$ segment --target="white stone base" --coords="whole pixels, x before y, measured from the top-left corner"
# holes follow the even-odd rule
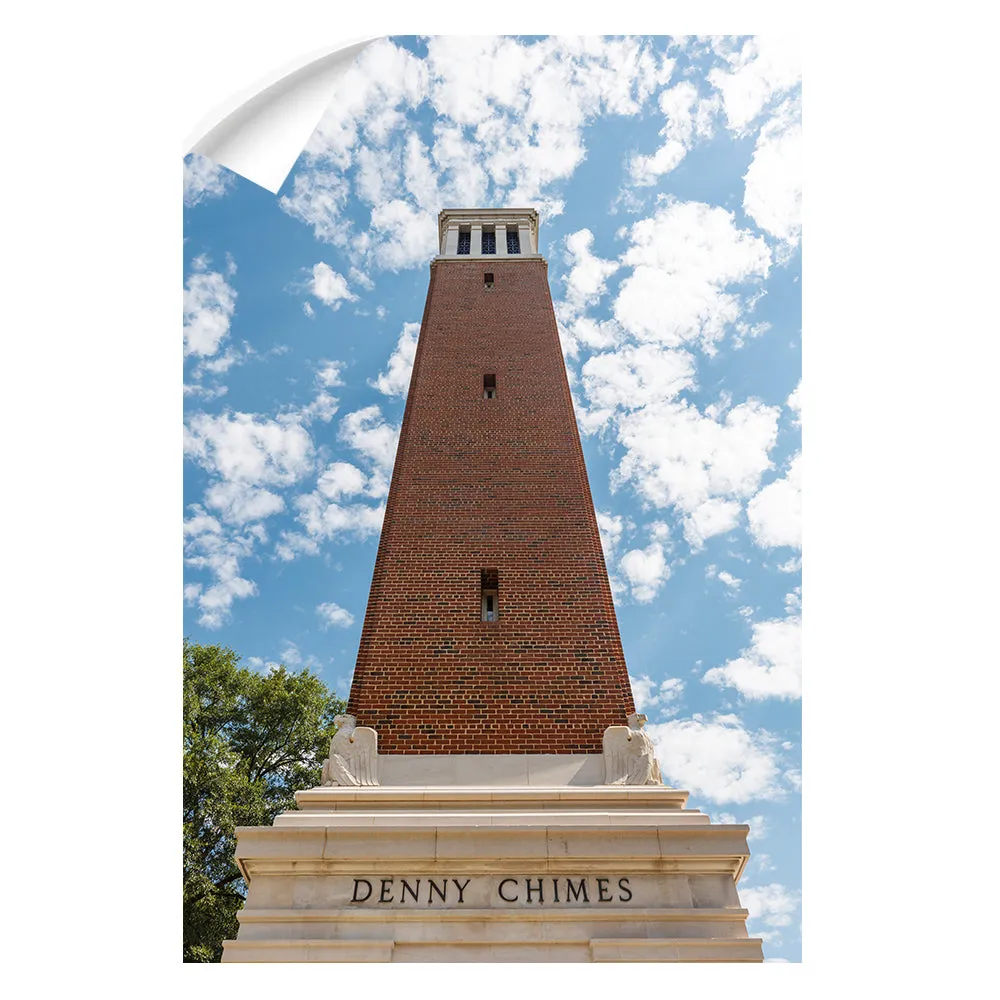
[[[685,808],[688,793],[659,786],[608,786],[581,782],[599,780],[601,756],[574,755],[418,757],[379,757],[381,779],[397,784],[357,788],[316,788],[296,794],[299,810],[285,812],[272,827],[239,829],[237,859],[250,887],[237,941],[225,942],[223,962],[603,962],[762,961],[761,940],[748,938],[736,883],[749,857],[745,825],[713,825],[705,814]],[[415,784],[421,770],[437,784]],[[448,784],[476,774],[476,785]]]

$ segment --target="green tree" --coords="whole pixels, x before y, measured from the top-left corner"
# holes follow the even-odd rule
[[[226,647],[197,645],[184,640],[183,917],[184,962],[220,962],[223,940],[236,938],[238,928],[236,914],[245,899],[246,886],[234,859],[236,826],[267,826],[282,811],[294,807],[294,791],[318,785],[331,737],[335,731],[334,717],[345,710],[344,703],[330,692],[318,677],[306,670],[293,674],[282,666],[265,675],[239,666],[240,656]]]

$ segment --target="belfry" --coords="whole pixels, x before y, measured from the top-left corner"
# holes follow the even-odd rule
[[[249,886],[237,940],[226,942],[223,961],[454,962],[762,961],[761,940],[748,937],[736,885],[749,857],[746,825],[719,825],[686,806],[688,793],[664,786],[654,748],[634,707],[547,281],[547,262],[538,251],[538,214],[530,209],[444,209],[406,405],[348,708],[331,743],[320,786],[296,793],[298,809],[281,814],[272,827],[238,830],[237,860]]]

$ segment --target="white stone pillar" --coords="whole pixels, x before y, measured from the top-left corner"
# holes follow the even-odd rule
[[[495,227],[496,252],[498,256],[507,256],[506,229],[506,223],[500,223],[498,222]]]
[[[448,225],[445,235],[445,244],[441,252],[446,255],[457,255],[458,249],[459,224],[455,222]]]
[[[536,248],[532,245],[531,230],[530,222],[525,221],[521,221],[518,226],[519,230],[520,254],[529,254],[537,252]]]
[[[471,226],[471,241],[470,254],[473,256],[482,256],[482,228],[481,223],[473,223]]]

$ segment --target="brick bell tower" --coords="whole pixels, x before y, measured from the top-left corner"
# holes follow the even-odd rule
[[[440,212],[439,235],[349,702],[323,764],[321,785],[296,793],[297,808],[278,815],[272,827],[239,828],[236,859],[249,888],[237,940],[225,942],[223,962],[762,962],[761,939],[749,937],[736,886],[749,858],[746,824],[711,824],[709,816],[687,806],[688,792],[664,786],[654,746],[634,707],[538,239],[539,217],[533,209],[461,209]]]
[[[599,753],[605,728],[624,724],[634,707],[549,291],[546,260],[537,252],[538,216],[534,210],[481,210],[443,210],[439,219],[440,255],[434,260],[349,704],[359,724],[378,730],[380,752],[395,754]]]

